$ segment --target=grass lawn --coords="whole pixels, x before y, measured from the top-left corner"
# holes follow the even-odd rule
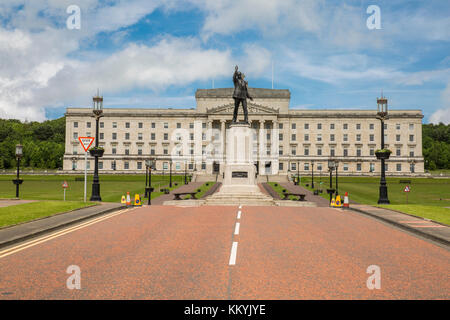
[[[61,186],[64,181],[68,182],[69,187],[66,192],[66,201],[83,201],[84,187],[84,175],[72,175],[68,176],[60,175],[22,175],[21,177],[24,181],[20,188],[20,198],[34,200],[63,200],[63,190]],[[128,191],[133,198],[135,193],[144,194],[145,182],[145,174],[141,175],[100,175],[100,193],[104,202],[120,202],[122,196]],[[11,181],[15,177],[11,175],[0,175],[0,198],[15,198],[15,187]],[[169,185],[169,175],[152,175],[152,186],[156,189],[151,198],[154,198],[162,194],[158,189]],[[172,189],[176,187],[175,182],[180,186],[184,176],[178,175],[172,177],[173,186]],[[92,184],[92,176],[88,176],[87,189],[87,199],[90,199]],[[75,181],[76,177],[82,181]]]
[[[410,214],[412,215],[430,219],[439,222],[443,223],[450,226],[450,208],[432,206],[420,205],[380,205],[378,206]]]
[[[200,199],[206,192],[214,186],[215,182],[209,181],[210,182],[206,182],[196,190],[197,192],[195,195],[196,199]],[[184,198],[186,199],[190,198],[190,196],[189,195]]]
[[[87,203],[76,201],[40,201],[38,202],[27,203],[6,207],[0,208],[0,228],[3,227],[17,224],[57,214],[94,205],[96,204],[88,202]]]
[[[284,189],[287,193],[289,191],[278,184],[280,183],[272,182],[268,182],[268,183],[272,188],[275,192],[277,192],[281,199],[285,198],[284,197],[283,191]],[[298,200],[299,197],[290,195],[288,198],[290,200]]]
[[[450,207],[450,179],[416,178],[391,178],[387,178],[388,190],[388,195],[391,205],[384,207],[418,216],[424,217],[444,223],[449,224],[450,209],[444,207]],[[348,191],[350,200],[358,203],[378,206],[377,202],[379,193],[379,177],[339,177],[338,185],[341,196]],[[320,195],[328,200],[330,198],[325,189],[329,188],[329,178],[315,176],[314,181],[316,188],[321,188],[325,191]],[[406,193],[403,191],[406,184],[399,181],[402,180],[412,180],[410,185],[411,191],[408,195],[408,204],[406,204]],[[301,177],[301,185],[311,190],[311,177]],[[335,186],[335,177],[333,177],[333,189]],[[305,186],[309,183],[309,187]]]

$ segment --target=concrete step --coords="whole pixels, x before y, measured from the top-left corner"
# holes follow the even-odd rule
[[[266,199],[271,200],[274,198],[264,195],[253,195],[233,194],[229,194],[225,195],[216,193],[209,197],[207,198],[214,199],[231,199],[229,198],[236,199],[260,199],[264,200]]]

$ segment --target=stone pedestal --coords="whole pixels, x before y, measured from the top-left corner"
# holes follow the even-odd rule
[[[226,158],[224,168],[224,179],[220,191],[207,198],[206,204],[229,205],[236,204],[273,205],[273,198],[262,193],[256,183],[256,168],[254,164],[253,143],[253,132],[249,124],[245,123],[237,123],[231,125],[226,134],[227,142]]]
[[[248,188],[252,189],[253,193],[257,189],[259,190],[256,184],[256,169],[254,165],[252,145],[253,145],[253,137],[252,130],[249,124],[245,123],[236,123],[231,125],[227,132],[227,147],[226,154],[227,156],[224,168],[223,192],[228,190],[235,192],[248,192]]]

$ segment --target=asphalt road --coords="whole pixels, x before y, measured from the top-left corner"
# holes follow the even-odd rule
[[[0,250],[0,299],[450,299],[450,253],[447,249],[357,213],[328,208],[262,207],[203,207],[187,208],[160,206],[151,206],[102,217],[35,242]],[[366,271],[371,264],[380,267],[381,289],[368,290],[366,283],[369,275]],[[70,275],[66,271],[73,264],[81,269],[81,289],[68,289],[66,283]]]

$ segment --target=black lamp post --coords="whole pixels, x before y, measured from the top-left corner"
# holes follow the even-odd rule
[[[334,161],[335,170],[336,174],[335,175],[336,182],[335,185],[336,183],[336,188],[335,193],[337,197],[338,193],[338,168],[339,164],[337,160]]]
[[[143,197],[148,197],[148,168],[147,161],[145,161],[146,168],[145,172],[146,176],[145,185],[145,196]]]
[[[335,164],[333,159],[329,159],[328,162],[328,167],[330,174],[330,187],[331,188],[327,189],[327,193],[329,193],[330,197],[330,204],[332,200],[332,196],[335,190],[333,189],[332,180],[332,172],[335,167]]]
[[[93,181],[92,186],[92,193],[90,201],[101,201],[100,190],[100,186],[98,172],[98,158],[103,156],[104,150],[99,148],[99,139],[98,141],[99,133],[99,120],[103,115],[103,97],[100,97],[97,92],[97,96],[93,97],[93,112],[96,122],[96,130],[95,143],[95,147],[89,150],[90,154],[95,157],[95,164]]]
[[[20,160],[23,155],[23,146],[19,144],[17,145],[16,146],[16,150],[17,168],[17,175],[16,179],[12,180],[13,182],[16,186],[16,198],[19,198],[19,187],[21,183],[22,185],[23,180],[19,178],[20,170]]]
[[[187,161],[185,161],[184,164],[184,170],[185,168],[184,173],[184,183],[186,186],[187,182]]]
[[[381,174],[379,190],[379,195],[378,204],[390,204],[388,197],[388,193],[386,180],[385,175],[385,160],[389,159],[390,151],[386,150],[385,151],[384,130],[384,121],[388,119],[388,114],[387,99],[382,96],[381,98],[377,98],[377,119],[379,119],[381,123],[381,149],[376,153],[377,159],[381,160]]]
[[[146,176],[148,175],[148,187],[147,184],[147,178],[146,181],[146,186],[145,190],[146,194],[148,197],[148,205],[151,205],[151,193],[152,193],[154,189],[151,185],[151,173],[152,167],[154,167],[156,161],[153,159],[149,159],[145,161],[146,167]]]
[[[170,169],[170,175],[169,180],[170,178],[169,187],[172,188],[172,161],[171,159],[169,163]]]
[[[314,163],[312,160],[311,164],[312,172],[312,179],[311,186],[314,191]]]

